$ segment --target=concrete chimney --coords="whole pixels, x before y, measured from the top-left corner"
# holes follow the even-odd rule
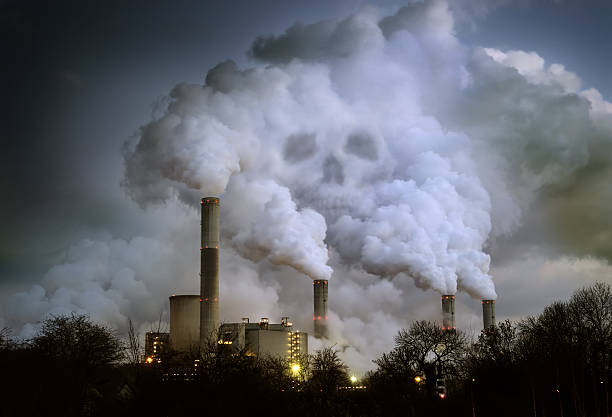
[[[495,300],[482,300],[483,316],[483,330],[487,330],[495,326],[496,322],[495,313]]]
[[[216,341],[219,324],[219,213],[219,199],[216,197],[206,197],[201,200],[202,215],[201,226],[201,266],[200,277],[201,281],[200,304],[200,345],[203,349],[211,340]]]
[[[455,295],[442,295],[441,299],[442,301],[442,307],[443,319],[442,330],[456,330],[455,319]]]
[[[327,322],[328,318],[328,280],[313,280],[314,294],[314,314],[313,318],[314,324],[314,336],[317,338],[328,338],[328,332]]]

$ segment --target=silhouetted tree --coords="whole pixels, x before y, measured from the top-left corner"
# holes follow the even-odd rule
[[[436,323],[428,321],[416,321],[409,330],[402,329],[395,337],[395,347],[391,352],[384,354],[374,361],[378,366],[381,372],[388,375],[395,375],[411,381],[418,375],[431,383],[440,375],[440,367],[446,377],[458,377],[462,371],[468,345],[468,339],[462,331],[445,331]]]
[[[91,322],[88,316],[73,314],[52,317],[44,321],[41,329],[36,337],[31,340],[30,347],[40,364],[37,383],[42,383],[41,391],[45,400],[44,407],[61,410],[63,415],[81,415],[90,391],[106,376],[102,371],[109,366],[118,363],[123,357],[123,345],[111,329],[105,326]]]
[[[128,319],[128,328],[127,353],[127,359],[130,364],[134,366],[140,365],[143,361],[143,352],[139,336],[136,332],[133,323],[131,319]]]

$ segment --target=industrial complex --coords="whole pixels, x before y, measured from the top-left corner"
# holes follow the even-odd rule
[[[220,226],[219,218],[220,200],[216,197],[201,198],[200,276],[200,294],[174,295],[169,296],[170,310],[170,333],[151,332],[147,333],[145,347],[145,361],[151,363],[160,361],[160,354],[170,347],[173,351],[197,353],[205,346],[218,345],[233,352],[242,352],[250,356],[272,355],[295,361],[308,352],[308,333],[295,330],[288,317],[282,317],[279,324],[270,323],[266,316],[253,324],[247,316],[239,322],[219,324],[219,260]],[[328,299],[329,281],[321,279],[313,281],[313,323],[314,337],[328,339]],[[446,294],[441,296],[442,304],[442,329],[446,331],[455,331],[455,294]],[[495,325],[495,300],[482,300],[484,332]]]

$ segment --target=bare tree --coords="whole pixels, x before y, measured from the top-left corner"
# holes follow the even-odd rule
[[[137,365],[141,363],[142,359],[142,348],[139,336],[136,332],[133,323],[131,319],[128,319],[128,341],[127,348],[128,362],[133,365]]]
[[[416,321],[409,330],[403,329],[395,336],[395,347],[391,352],[384,354],[374,361],[382,372],[391,375],[398,374],[409,380],[419,375],[433,381],[439,373],[438,367],[442,367],[446,376],[459,376],[463,369],[463,363],[465,359],[468,345],[467,337],[460,331],[443,331],[437,323],[426,321]]]

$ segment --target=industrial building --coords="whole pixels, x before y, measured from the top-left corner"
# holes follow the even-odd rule
[[[245,351],[252,356],[274,355],[296,361],[302,355],[308,353],[308,334],[304,332],[294,331],[291,323],[287,317],[283,317],[280,324],[270,324],[268,318],[263,318],[257,323],[250,323],[248,318],[243,318],[241,322],[219,324],[219,282],[220,202],[218,197],[203,197],[201,201],[200,276],[200,295],[173,295],[169,297],[170,305],[170,334],[147,333],[146,345],[147,359],[156,360],[164,346],[170,344],[174,350],[181,352],[192,352],[200,350],[202,346],[219,345],[234,352]],[[328,280],[313,280],[313,317],[314,337],[319,338],[328,338]],[[455,294],[445,294],[441,296],[442,302],[442,331],[456,331],[455,316]],[[495,300],[482,300],[483,312],[483,329],[487,330],[495,325]]]
[[[164,352],[167,350],[170,342],[170,334],[163,332],[147,332],[145,335],[145,363],[151,364],[154,363],[161,363]]]
[[[220,200],[216,197],[203,197],[201,201],[200,276],[200,295],[174,295],[170,296],[170,332],[168,340],[174,350],[181,352],[194,352],[202,347],[217,344],[236,352],[245,351],[253,356],[274,355],[290,359],[295,359],[308,352],[308,334],[304,332],[294,331],[287,317],[283,317],[280,324],[270,324],[268,318],[263,318],[257,323],[250,323],[248,318],[243,318],[241,322],[222,324],[219,328],[219,282]],[[319,338],[328,338],[328,280],[313,280],[313,317],[314,337]],[[442,304],[442,331],[456,331],[455,316],[455,294],[445,294],[441,296]],[[495,300],[482,300],[483,312],[483,329],[487,330],[495,325]],[[153,357],[158,353],[151,350]]]
[[[169,341],[173,350],[181,352],[192,352],[215,343],[234,352],[246,351],[250,355],[258,356],[265,355],[274,355],[293,360],[308,352],[308,333],[295,331],[288,317],[283,317],[280,324],[271,324],[267,318],[262,318],[259,323],[250,323],[248,318],[243,318],[241,323],[226,323],[219,326],[219,234],[220,230],[219,215],[220,203],[218,197],[203,197],[201,201],[200,284],[200,295],[173,295],[169,297],[170,307],[170,328]],[[327,337],[327,312],[328,280],[314,281],[314,310],[316,319],[314,324],[316,337]]]
[[[291,361],[295,361],[299,360],[300,356],[308,352],[308,344],[307,333],[293,330],[293,326],[288,317],[283,317],[280,324],[275,324],[269,323],[269,318],[263,318],[257,323],[250,323],[248,318],[243,318],[241,323],[225,323],[220,326],[218,344],[223,345],[235,352],[239,352],[245,350],[248,355],[257,356],[263,356],[268,355],[281,357]]]

